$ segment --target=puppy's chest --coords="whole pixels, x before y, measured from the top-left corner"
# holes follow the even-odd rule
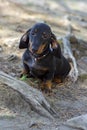
[[[43,60],[39,60],[33,57],[32,57],[28,59],[27,64],[29,66],[30,70],[43,71],[47,71],[49,67],[48,66],[46,63],[47,62]]]

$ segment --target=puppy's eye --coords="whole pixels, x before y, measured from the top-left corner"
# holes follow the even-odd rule
[[[37,31],[37,29],[35,29],[32,33],[32,35],[36,35]]]
[[[47,39],[48,37],[48,35],[44,32],[42,36],[44,38],[42,39]]]

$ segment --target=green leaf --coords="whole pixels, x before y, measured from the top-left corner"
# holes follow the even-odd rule
[[[27,79],[27,75],[23,75],[21,78],[22,81],[25,81]]]

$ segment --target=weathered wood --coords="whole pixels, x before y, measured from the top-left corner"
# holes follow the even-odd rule
[[[55,111],[51,108],[50,104],[47,102],[42,93],[38,90],[34,88],[33,88],[24,82],[16,79],[1,71],[0,72],[0,82],[3,84],[9,85],[8,86],[16,91],[21,94],[24,99],[28,102],[33,110],[39,114],[45,117],[52,118],[54,118],[52,117],[56,115],[55,114],[57,115]]]
[[[77,81],[78,75],[78,70],[76,60],[74,56],[72,51],[71,44],[77,43],[78,41],[74,35],[73,36],[72,31],[69,27],[69,32],[71,33],[69,33],[64,37],[57,38],[59,43],[63,45],[61,45],[62,47],[63,55],[70,61],[71,65],[71,70],[69,74],[69,76],[73,82]]]
[[[70,39],[71,39],[73,35],[67,34],[69,35],[66,35],[63,39],[63,43],[64,49],[63,47],[64,51],[64,56],[68,59],[70,60],[72,68],[69,74],[71,78],[71,80],[72,78],[74,82],[77,81],[78,75],[78,70],[76,60],[74,56],[71,48]]]
[[[69,59],[71,63],[71,67],[72,67],[70,72],[69,75],[70,77],[74,82],[77,81],[78,75],[78,70],[76,60],[74,56],[71,48],[70,39],[71,38],[70,35],[67,35],[67,36],[63,38],[63,42],[64,50],[63,49],[64,53],[64,56],[68,59]]]

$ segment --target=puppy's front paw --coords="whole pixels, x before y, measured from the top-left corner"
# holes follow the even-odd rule
[[[27,72],[24,68],[20,74],[20,78],[22,78],[23,75],[28,75],[28,70]]]
[[[63,79],[58,77],[56,77],[53,79],[53,83],[54,82],[58,84],[63,82]]]
[[[47,92],[45,93],[50,92],[52,91],[51,87],[52,89],[52,81],[50,80],[46,80],[48,81],[43,82],[41,88],[41,90]]]

